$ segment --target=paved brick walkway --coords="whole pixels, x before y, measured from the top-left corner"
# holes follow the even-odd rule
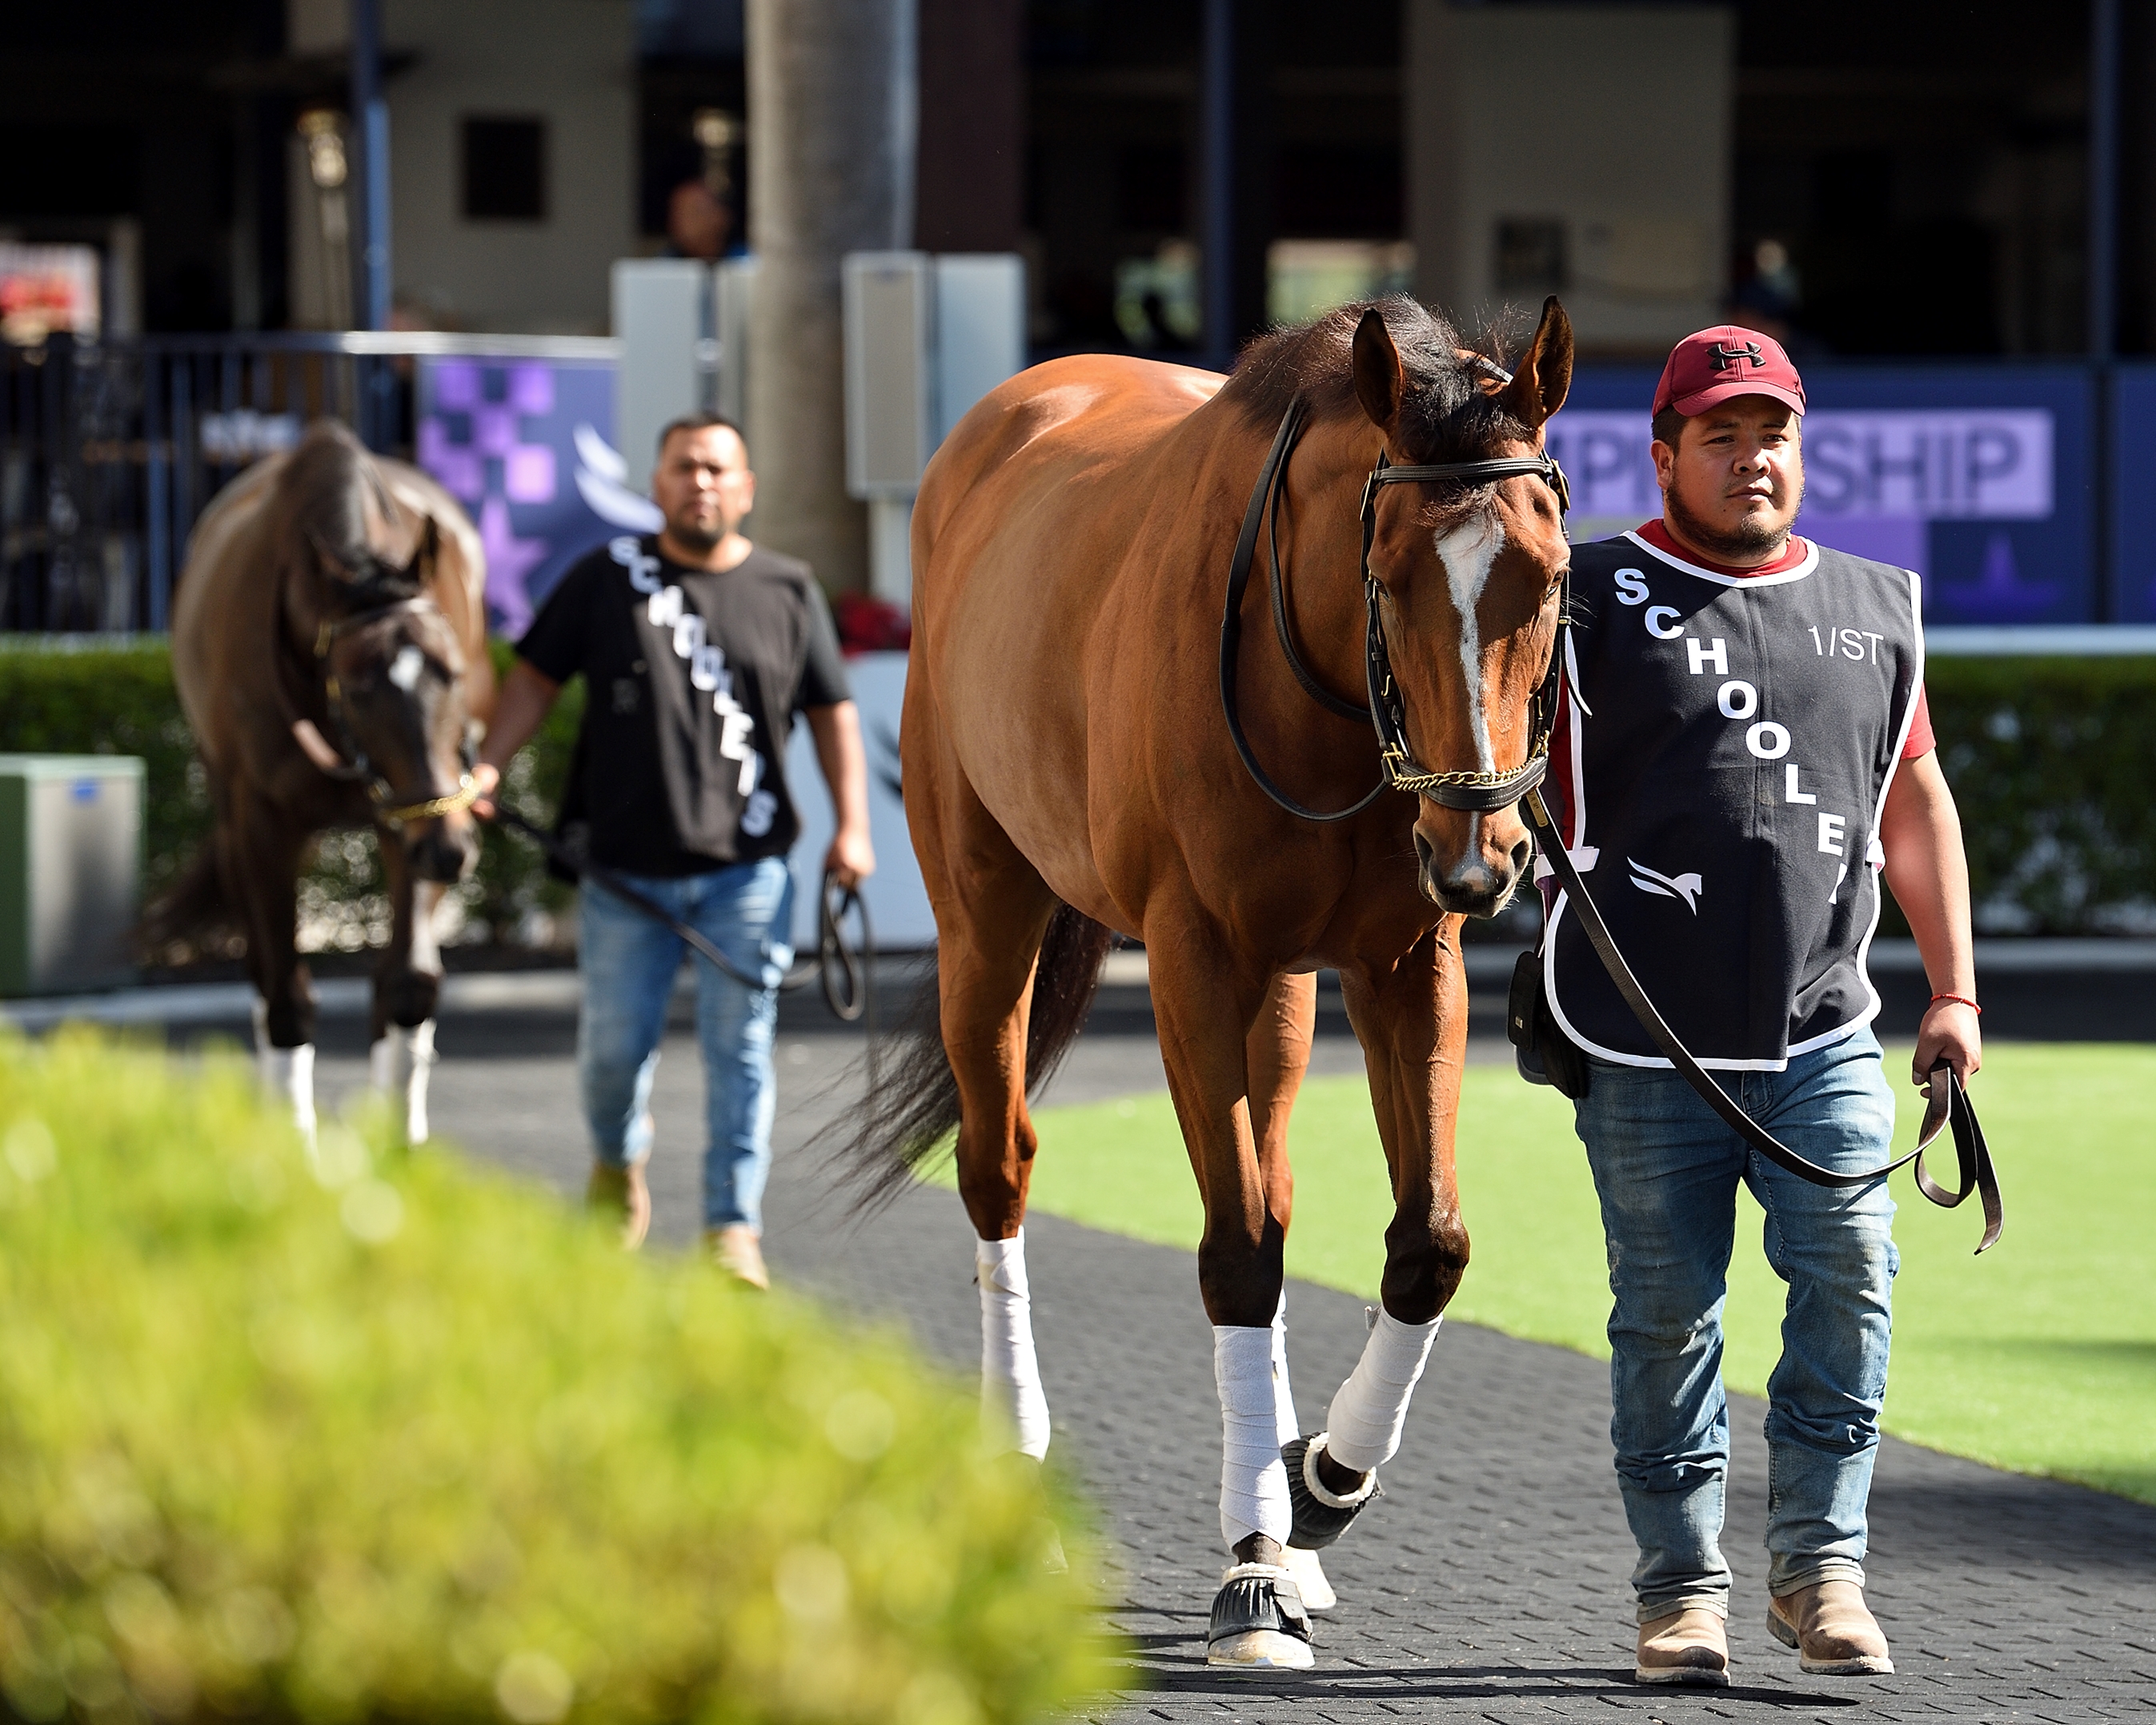
[[[1209,1333],[1187,1255],[1040,1218],[1029,1230],[1038,1329],[1059,1454],[1078,1468],[1104,1507],[1116,1556],[1111,1617],[1136,1648],[1117,1724],[1286,1717],[1291,1707],[1344,1722],[1405,1716],[1511,1722],[1547,1719],[2073,1721],[2156,1717],[2156,1508],[2005,1474],[1889,1440],[1874,1489],[1871,1598],[1893,1641],[1902,1674],[1871,1683],[1805,1678],[1763,1630],[1762,1407],[1738,1402],[1727,1550],[1738,1577],[1732,1689],[1688,1694],[1644,1691],[1630,1683],[1629,1546],[1609,1468],[1605,1368],[1584,1358],[1462,1325],[1445,1327],[1383,1500],[1330,1556],[1342,1609],[1321,1621],[1318,1671],[1295,1680],[1238,1680],[1208,1671],[1200,1640],[1220,1558],[1215,1510],[1219,1435]],[[865,1228],[843,1226],[808,1158],[789,1154],[844,1097],[829,1077],[849,1045],[791,1009],[782,1047],[781,1158],[768,1202],[769,1254],[778,1273],[865,1315],[904,1317],[928,1349],[965,1373],[978,1357],[968,1228],[953,1198],[917,1191]],[[566,1015],[446,1019],[437,1091],[439,1129],[509,1164],[573,1188],[585,1168]],[[694,1237],[701,1086],[692,1045],[670,1040],[659,1083],[658,1240],[677,1246]],[[1356,1299],[1297,1284],[1290,1290],[1291,1358],[1308,1425],[1360,1348],[1364,1319]],[[1133,1025],[1113,1012],[1081,1045],[1058,1088],[1067,1099],[1158,1087],[1158,1057]],[[358,1081],[358,1049],[325,1037],[325,1091]],[[1353,1046],[1331,1035],[1321,1040],[1320,1070],[1357,1070]]]

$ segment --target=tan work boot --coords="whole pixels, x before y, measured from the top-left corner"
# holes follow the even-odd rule
[[[771,1281],[761,1251],[758,1231],[746,1224],[733,1224],[706,1231],[705,1240],[706,1250],[714,1263],[744,1285],[760,1290],[768,1290]]]
[[[625,1250],[637,1250],[645,1240],[651,1219],[651,1201],[642,1162],[621,1167],[595,1161],[588,1184],[585,1203],[592,1210],[619,1215],[621,1221],[621,1241]]]
[[[1696,1605],[1644,1623],[1639,1627],[1635,1656],[1635,1681],[1643,1684],[1710,1687],[1727,1686],[1729,1682],[1726,1624],[1720,1614]]]
[[[1769,1599],[1768,1629],[1777,1640],[1799,1651],[1800,1671],[1810,1675],[1856,1676],[1889,1675],[1895,1671],[1886,1637],[1864,1601],[1861,1586],[1853,1581],[1830,1579],[1812,1584],[1786,1596]]]

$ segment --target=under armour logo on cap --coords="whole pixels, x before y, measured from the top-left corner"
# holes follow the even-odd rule
[[[1779,342],[1766,334],[1732,324],[1689,335],[1672,350],[1656,392],[1653,411],[1658,414],[1670,407],[1691,418],[1720,403],[1746,395],[1762,395],[1779,401],[1801,415],[1806,404],[1799,374]]]

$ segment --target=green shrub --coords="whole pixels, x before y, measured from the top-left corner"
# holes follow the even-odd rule
[[[1962,810],[1981,922],[1998,932],[2087,934],[2156,922],[2156,803],[2142,784],[2141,764],[2156,758],[2156,659],[1948,659],[1931,660],[1927,680],[1943,764]],[[165,644],[151,639],[54,651],[39,637],[0,640],[0,751],[140,753],[148,762],[147,886],[152,891],[171,879],[208,828],[206,789],[173,695]],[[387,932],[371,830],[327,839],[301,889],[301,911],[323,944],[357,947]],[[518,939],[536,911],[557,914],[568,900],[526,842],[489,829],[475,876],[458,890],[466,919],[497,941]],[[541,733],[511,766],[508,796],[524,812],[550,820],[569,766],[584,692],[580,680],[567,689]],[[506,672],[511,649],[495,643],[497,670]],[[1890,905],[1885,932],[1907,932]]]
[[[2090,933],[2156,923],[2156,802],[2148,787],[2148,763],[2156,760],[2156,660],[2138,658],[2061,659],[1948,658],[1928,662],[1928,685],[1941,761],[1962,813],[1980,924],[2004,932]]]
[[[133,636],[108,645],[101,637],[0,637],[0,752],[108,753],[141,756],[146,763],[144,895],[151,898],[174,879],[208,834],[212,820],[207,782],[173,686],[168,645],[162,638]],[[352,949],[386,939],[388,918],[371,828],[327,835],[300,884],[300,911],[322,945]],[[534,911],[557,913],[569,899],[569,889],[549,879],[531,845],[490,827],[475,875],[456,894],[466,919],[497,941],[516,939]],[[511,766],[508,792],[521,809],[551,821],[567,769],[583,703],[581,680],[567,690],[541,732]],[[499,641],[492,645],[498,675],[506,674],[511,649]]]
[[[211,815],[206,780],[174,690],[168,645],[161,637],[122,637],[107,645],[104,637],[0,637],[0,752],[93,753],[141,757],[146,761],[145,891],[152,895],[170,882],[209,831]]]
[[[563,1203],[435,1152],[406,1159],[345,1125],[327,1126],[311,1158],[233,1060],[198,1070],[71,1031],[39,1046],[0,1040],[0,1695],[18,1720],[512,1721],[891,1722],[891,1725],[992,1725],[1037,1717],[1104,1679],[1103,1646],[1088,1624],[1082,1539],[1067,1574],[1042,1563],[1052,1514],[1071,1537],[1070,1503],[1024,1467],[979,1460],[975,1407],[891,1337],[850,1334],[800,1298],[749,1295],[692,1259],[632,1258]]]

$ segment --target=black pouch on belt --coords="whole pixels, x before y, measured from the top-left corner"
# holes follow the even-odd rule
[[[1588,1095],[1591,1076],[1584,1052],[1564,1034],[1550,1009],[1545,992],[1542,956],[1538,949],[1521,953],[1512,978],[1507,1009],[1507,1037],[1515,1048],[1517,1069],[1527,1082],[1554,1087],[1568,1098],[1577,1100]]]

